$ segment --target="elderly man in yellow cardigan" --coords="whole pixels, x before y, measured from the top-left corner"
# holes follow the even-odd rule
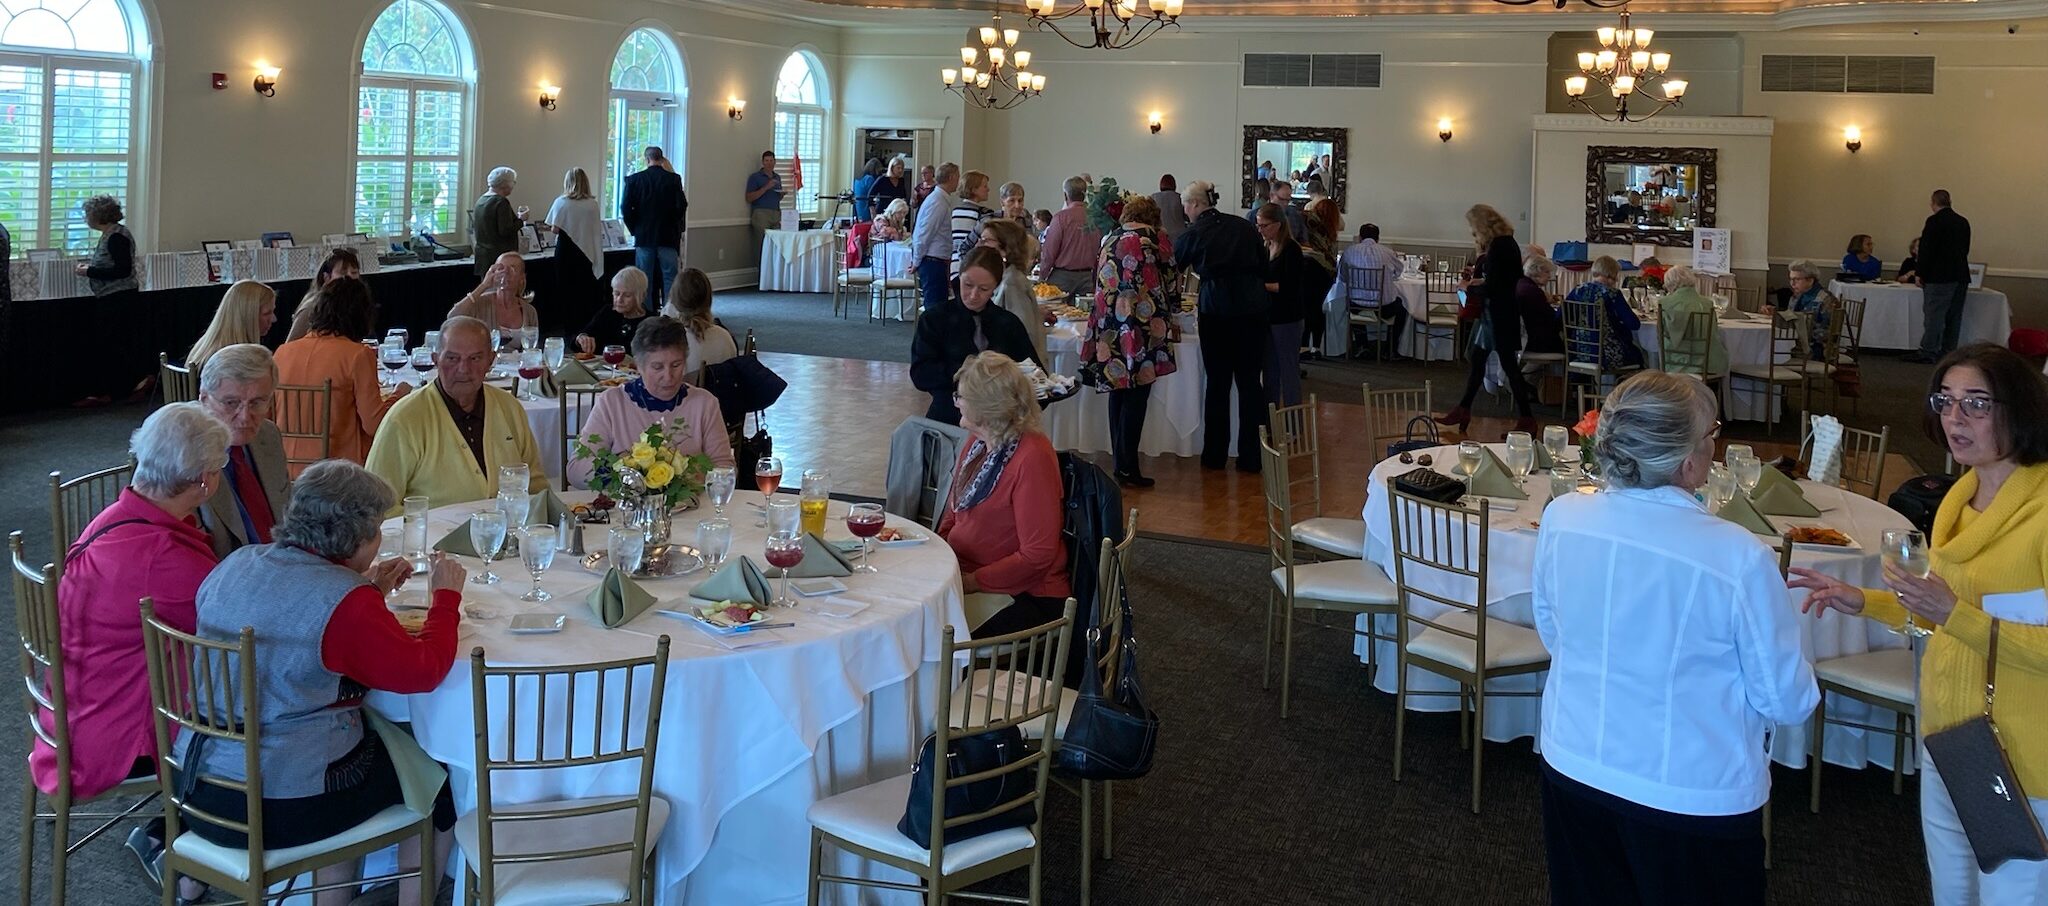
[[[494,497],[499,466],[523,463],[530,465],[532,491],[545,488],[548,481],[535,439],[521,405],[510,392],[483,383],[494,359],[488,326],[474,317],[456,316],[441,325],[442,345],[437,355],[437,374],[431,390],[412,394],[392,407],[376,434],[366,462],[367,468],[390,484],[400,498],[423,494],[436,507]]]

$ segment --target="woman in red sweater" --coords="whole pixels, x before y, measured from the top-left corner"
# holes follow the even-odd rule
[[[971,437],[955,467],[949,497],[937,530],[958,556],[974,637],[989,637],[1039,625],[1058,617],[1070,589],[1067,553],[1062,538],[1062,484],[1056,452],[1040,426],[1040,411],[1030,383],[1012,359],[999,353],[985,352],[968,358],[956,375],[954,402]]]

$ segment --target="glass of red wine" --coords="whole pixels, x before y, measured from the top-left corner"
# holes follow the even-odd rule
[[[615,373],[626,359],[626,348],[621,345],[606,345],[601,352],[602,359]]]
[[[406,367],[410,361],[410,355],[402,344],[384,343],[379,349],[379,358],[386,377],[380,382],[380,386],[393,386],[396,382],[396,373]]]
[[[765,496],[773,496],[779,488],[784,465],[778,457],[764,456],[758,460],[755,468],[757,489]],[[758,524],[765,527],[765,502],[764,505],[764,521]]]
[[[544,353],[537,349],[528,349],[519,353],[518,376],[524,381],[519,398],[526,400],[537,400],[541,397],[535,392],[537,382],[546,372],[544,366]]]
[[[424,377],[431,374],[437,366],[437,362],[432,351],[427,347],[423,346],[415,350],[412,355],[411,362],[413,369]]]
[[[794,601],[788,593],[789,570],[804,560],[803,537],[800,532],[778,532],[769,535],[765,543],[764,558],[781,572],[780,590],[772,604],[776,606],[794,606]]]
[[[874,503],[859,503],[851,506],[846,517],[846,524],[850,533],[862,540],[862,562],[854,568],[854,572],[869,573],[879,573],[878,569],[872,566],[873,552],[873,540],[884,527],[886,518],[882,506]]]

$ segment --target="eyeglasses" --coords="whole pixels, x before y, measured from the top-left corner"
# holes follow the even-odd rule
[[[273,400],[269,397],[258,397],[246,399],[239,399],[220,397],[209,397],[210,402],[219,409],[232,415],[249,414],[262,415],[270,410]]]
[[[1719,440],[1723,429],[1723,421],[1716,420],[1707,436],[1707,440]]]
[[[1944,393],[1933,393],[1928,398],[1928,405],[1936,415],[1946,415],[1952,403],[1958,405],[1965,416],[1974,419],[1982,419],[1988,417],[1996,401],[1987,397],[1953,397]]]

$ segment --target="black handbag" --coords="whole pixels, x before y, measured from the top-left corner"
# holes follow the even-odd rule
[[[1958,479],[1954,476],[1936,473],[1912,478],[1901,484],[1888,498],[1887,505],[1907,518],[1910,523],[1923,532],[1930,532],[1937,512],[1942,501]]]
[[[1411,418],[1405,427],[1403,440],[1389,444],[1387,451],[1387,458],[1396,457],[1403,453],[1441,446],[1437,425],[1432,417],[1425,415],[1418,415]],[[1416,428],[1418,422],[1422,424],[1423,430],[1419,437]]]
[[[1122,666],[1114,689],[1104,691],[1100,672],[1099,629],[1090,627],[1081,689],[1054,757],[1054,770],[1063,776],[1083,780],[1133,780],[1148,774],[1156,747],[1160,717],[1145,704],[1140,686],[1132,612],[1127,589],[1120,597],[1122,629],[1120,661]]]
[[[2002,744],[1991,714],[2000,621],[1993,619],[1989,636],[1983,712],[1953,727],[1925,736],[1923,742],[1937,769],[1982,872],[1990,873],[2009,860],[2041,861],[2048,858],[2048,842]]]
[[[1390,482],[1394,490],[1440,503],[1452,503],[1465,496],[1467,486],[1464,482],[1447,476],[1428,468],[1418,468],[1391,478]]]
[[[755,432],[751,435],[742,434],[734,449],[736,474],[740,487],[755,487],[756,466],[759,459],[773,455],[773,439],[758,419]]]
[[[1017,762],[1032,752],[1018,727],[1014,726],[951,739],[947,755],[947,777],[957,778],[988,771]],[[1031,769],[1020,769],[947,789],[944,814],[947,819],[978,813],[1036,793],[1036,775]],[[934,765],[935,733],[924,740],[912,773],[906,810],[896,828],[920,847],[930,849]],[[1013,827],[1028,826],[1036,821],[1038,807],[1032,802],[946,831],[945,838],[950,843]]]

